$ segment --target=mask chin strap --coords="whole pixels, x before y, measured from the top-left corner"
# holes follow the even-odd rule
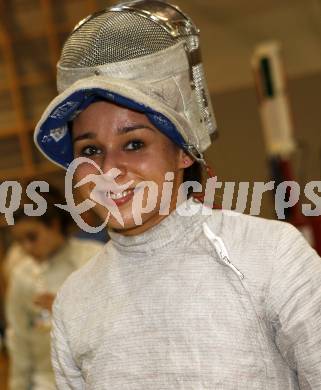
[[[189,155],[196,161],[202,165],[205,169],[209,178],[215,177],[215,174],[213,169],[209,166],[204,157],[203,153],[198,150],[194,145],[190,144],[186,144],[185,143],[184,148]]]
[[[209,178],[213,178],[216,177],[216,176],[213,169],[212,169],[210,165],[209,166],[205,160],[205,164],[204,167],[206,171]]]
[[[216,176],[213,169],[211,167],[206,161],[203,154],[193,145],[191,144],[186,144],[185,143],[184,148],[189,155],[196,161],[202,165],[206,171],[208,178],[215,178]],[[193,198],[202,203],[204,203],[204,193],[200,194],[193,194]],[[214,203],[213,202],[212,208],[215,209],[220,209],[222,208]]]
[[[205,166],[206,164],[206,162],[203,155],[194,145],[190,144],[184,144],[183,147],[186,152],[196,161],[201,164]]]

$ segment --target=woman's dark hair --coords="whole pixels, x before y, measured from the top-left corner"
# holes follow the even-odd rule
[[[195,161],[192,165],[184,170],[183,182],[191,181],[195,181],[201,183],[199,184],[203,185],[203,170],[201,165],[199,162]],[[193,189],[189,187],[188,192],[188,197],[190,197],[193,193]]]
[[[20,206],[18,210],[13,213],[15,223],[23,220],[33,218],[31,219],[37,220],[47,226],[51,226],[55,221],[58,221],[61,233],[64,235],[68,235],[72,222],[72,218],[68,212],[57,207],[55,204],[64,204],[65,201],[61,194],[58,190],[54,188],[50,188],[50,192],[46,193],[42,193],[38,192],[39,195],[44,198],[47,204],[46,210],[43,215],[35,216],[30,216],[26,215],[24,210],[24,206]],[[32,204],[32,200],[26,203]],[[37,207],[35,203],[35,208]]]
[[[184,182],[189,181],[196,181],[202,184],[203,176],[202,167],[200,163],[196,161],[192,164],[192,165],[184,170],[184,174],[183,179]]]

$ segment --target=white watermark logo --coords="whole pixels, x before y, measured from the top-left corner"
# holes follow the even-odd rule
[[[65,189],[66,205],[56,205],[59,207],[69,212],[76,223],[82,230],[91,233],[96,233],[105,228],[111,215],[123,226],[124,224],[121,214],[115,202],[110,195],[119,191],[123,191],[129,187],[132,183],[131,181],[121,186],[118,185],[115,180],[121,172],[118,168],[113,168],[106,173],[103,173],[98,165],[90,159],[83,157],[79,157],[70,164],[65,176]],[[90,183],[95,184],[90,194],[90,199],[87,199],[77,205],[75,204],[73,187],[73,183],[76,170],[80,165],[85,163],[93,165],[95,169],[100,173],[96,174],[90,174],[78,182],[74,187],[77,188]],[[101,225],[97,227],[93,227],[89,225],[82,219],[81,214],[93,208],[97,203],[107,208],[108,210],[107,217]]]
[[[121,210],[122,204],[122,199],[130,199],[131,210],[133,219],[136,225],[141,225],[143,221],[143,215],[157,210],[160,215],[168,215],[171,210],[170,206],[172,201],[175,176],[173,172],[166,172],[161,189],[154,181],[141,181],[135,185],[132,179],[120,185],[118,182],[122,172],[117,168],[113,168],[104,173],[97,164],[90,159],[81,157],[74,160],[70,165],[65,176],[65,194],[66,204],[54,205],[69,212],[79,228],[89,233],[97,233],[106,227],[111,216],[117,221],[120,226],[125,226]],[[321,181],[312,181],[307,183],[302,192],[299,184],[294,181],[285,181],[276,185],[275,181],[263,182],[239,182],[219,182],[215,176],[207,180],[203,187],[198,181],[188,181],[181,184],[178,190],[176,206],[180,205],[176,211],[182,216],[191,216],[199,211],[205,216],[211,214],[217,190],[223,190],[220,206],[226,212],[233,210],[232,214],[236,216],[235,211],[243,214],[248,206],[250,215],[260,215],[262,203],[263,194],[269,192],[274,194],[274,209],[278,219],[285,219],[287,211],[298,204],[303,193],[309,203],[301,203],[302,214],[309,217],[321,215]],[[22,197],[22,185],[16,181],[7,181],[0,184],[0,211],[4,216],[8,225],[14,225],[14,213],[19,209]],[[49,184],[44,181],[33,181],[26,187],[26,195],[34,203],[24,204],[24,213],[28,216],[40,216],[46,213],[47,203],[41,193],[49,192]],[[86,223],[81,215],[98,205],[106,210],[106,217],[100,226],[94,227]],[[98,174],[89,174],[75,184],[75,173],[78,167],[83,163],[90,164]],[[75,189],[84,186],[88,186],[89,197],[78,204],[75,203],[74,194]],[[201,212],[199,206],[186,203],[190,190],[195,194],[202,194],[202,203]]]

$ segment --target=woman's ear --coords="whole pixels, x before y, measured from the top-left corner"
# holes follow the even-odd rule
[[[179,161],[179,168],[183,168],[184,169],[190,167],[194,162],[193,158],[184,151],[182,149],[178,152],[180,152]]]

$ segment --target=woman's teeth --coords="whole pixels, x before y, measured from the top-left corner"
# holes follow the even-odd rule
[[[126,196],[131,192],[133,191],[131,190],[125,190],[125,191],[117,193],[112,193],[111,191],[108,195],[111,199],[115,200],[120,199]]]

